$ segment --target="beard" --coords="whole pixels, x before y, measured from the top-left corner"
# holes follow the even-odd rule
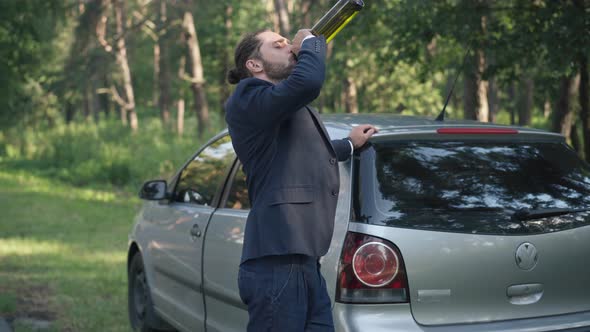
[[[263,67],[268,78],[276,82],[279,82],[288,78],[295,66],[296,62],[289,62],[289,64],[282,64],[270,62],[271,61],[262,60]]]

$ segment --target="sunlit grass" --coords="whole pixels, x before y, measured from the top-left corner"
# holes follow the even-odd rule
[[[111,202],[119,200],[123,197],[115,195],[115,193],[102,190],[81,188],[67,186],[56,181],[52,181],[23,171],[4,172],[0,171],[0,180],[5,186],[6,191],[30,192],[41,193],[47,193],[64,198],[73,198],[91,201]]]
[[[46,255],[50,255],[61,254],[67,251],[72,251],[65,245],[60,243],[45,241],[40,241],[29,239],[4,239],[0,238],[0,257],[7,256],[15,256],[20,257],[37,255],[41,254]]]
[[[53,320],[50,331],[130,331],[127,316],[126,248],[128,235],[139,201],[134,195],[101,189],[79,188],[21,170],[1,169],[0,177],[0,316],[15,317],[43,312]],[[25,324],[18,323],[14,327],[16,332],[25,332],[31,329]],[[21,301],[28,296],[42,302]]]

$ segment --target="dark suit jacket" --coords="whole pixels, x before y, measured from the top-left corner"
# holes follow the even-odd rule
[[[327,252],[332,237],[339,184],[338,160],[347,160],[351,153],[350,142],[343,140],[331,141],[316,111],[306,106],[319,95],[325,76],[325,57],[326,43],[322,37],[305,40],[299,53],[298,62],[289,78],[275,85],[269,82],[255,78],[242,79],[226,104],[226,119],[234,148],[247,176],[248,189],[252,207],[247,221],[241,262],[266,255],[301,254],[320,257]]]

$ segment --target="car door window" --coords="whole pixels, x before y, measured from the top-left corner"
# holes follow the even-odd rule
[[[208,206],[211,205],[215,195],[225,179],[227,169],[229,168],[235,157],[229,135],[224,137],[212,143],[197,155],[185,168],[182,172],[174,193],[174,200],[178,202],[199,204]]]
[[[239,165],[230,190],[225,208],[235,209],[246,210],[250,209],[250,202],[248,194],[247,184],[246,180],[246,176],[241,165]]]

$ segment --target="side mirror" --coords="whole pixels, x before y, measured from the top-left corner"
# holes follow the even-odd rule
[[[144,183],[139,193],[139,198],[147,200],[160,200],[168,198],[167,191],[167,184],[165,180],[151,180],[153,181],[148,181]]]

